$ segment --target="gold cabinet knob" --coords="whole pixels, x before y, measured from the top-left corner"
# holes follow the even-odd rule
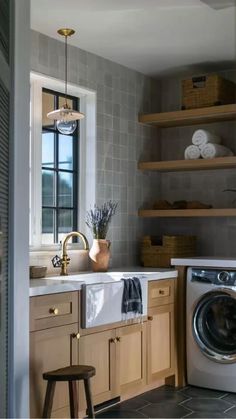
[[[153,320],[153,316],[148,316],[148,320],[151,321]]]
[[[80,333],[76,333],[78,334],[73,334],[72,337],[77,339],[78,341],[80,338]]]
[[[115,342],[120,342],[121,341],[121,337],[116,337]]]
[[[50,308],[49,312],[52,314],[57,315],[59,314],[59,309],[54,307],[55,308]]]

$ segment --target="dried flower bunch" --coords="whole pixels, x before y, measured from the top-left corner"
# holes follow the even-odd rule
[[[86,219],[86,224],[90,229],[93,235],[94,239],[105,239],[108,231],[109,224],[113,215],[115,214],[118,203],[116,202],[112,202],[111,200],[101,205],[103,206],[99,207],[95,204],[93,209],[92,209],[87,212]]]

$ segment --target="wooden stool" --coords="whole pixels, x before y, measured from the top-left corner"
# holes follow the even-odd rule
[[[71,418],[78,418],[78,403],[76,381],[82,380],[84,381],[84,385],[87,404],[88,414],[89,417],[94,418],[94,410],[92,402],[91,390],[90,383],[90,378],[94,376],[96,372],[94,367],[90,366],[82,365],[73,365],[71,366],[48,372],[43,374],[43,379],[48,381],[47,386],[44,404],[43,413],[43,418],[50,418],[52,409],[53,402],[53,398],[55,389],[56,382],[68,381],[69,389],[70,411]]]

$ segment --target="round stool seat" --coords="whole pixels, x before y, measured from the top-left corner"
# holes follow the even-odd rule
[[[56,370],[43,373],[43,379],[50,381],[69,381],[86,380],[92,377],[96,374],[96,370],[93,366],[81,365],[73,365],[67,367],[58,369]]]

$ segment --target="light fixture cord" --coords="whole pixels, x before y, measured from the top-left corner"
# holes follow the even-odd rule
[[[67,103],[67,87],[68,71],[68,49],[67,40],[68,36],[66,34],[65,39],[65,101],[66,107],[68,106]]]

